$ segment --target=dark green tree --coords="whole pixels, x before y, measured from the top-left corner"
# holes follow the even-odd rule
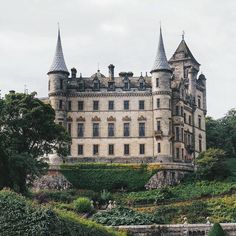
[[[228,167],[225,162],[225,154],[224,150],[211,148],[199,154],[198,158],[196,160],[197,168],[196,175],[197,179],[214,180],[218,179],[218,180],[227,178],[230,174],[230,171]]]
[[[49,104],[45,104],[35,97],[36,93],[28,94],[14,93],[10,93],[0,100],[0,187],[8,187],[12,188],[16,191],[22,192],[26,191],[27,183],[31,183],[34,178],[46,172],[48,166],[44,161],[42,157],[46,154],[56,152],[61,156],[65,156],[68,151],[68,145],[70,142],[70,137],[64,128],[54,122],[55,118],[55,112]]]
[[[215,223],[208,234],[208,236],[226,236],[225,232],[224,231],[219,223]]]

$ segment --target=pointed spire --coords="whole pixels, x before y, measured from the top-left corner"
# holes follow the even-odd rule
[[[69,74],[68,70],[65,63],[62,47],[61,42],[60,31],[59,24],[58,26],[58,35],[56,49],[54,57],[53,62],[48,73],[59,72],[64,72],[68,74]]]
[[[152,69],[151,73],[155,71],[163,70],[167,70],[171,71],[171,69],[169,65],[167,60],[165,51],[164,46],[162,34],[162,30],[160,26],[160,32],[159,41],[156,57],[154,63],[154,65]]]

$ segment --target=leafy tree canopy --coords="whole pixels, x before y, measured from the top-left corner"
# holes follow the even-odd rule
[[[68,151],[66,147],[70,142],[70,138],[64,128],[54,122],[55,118],[55,112],[49,104],[45,104],[35,97],[36,93],[28,94],[30,95],[19,93],[10,93],[4,97],[6,98],[0,100],[0,187],[10,187],[17,191],[24,192],[26,189],[26,180],[30,183],[33,179],[46,171],[47,165],[41,157],[52,152],[56,152],[62,156],[66,155]]]

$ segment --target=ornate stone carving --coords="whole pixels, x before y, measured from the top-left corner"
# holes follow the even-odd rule
[[[67,119],[68,122],[73,122],[72,116],[71,118],[70,115]]]
[[[85,118],[81,116],[76,119],[77,123],[79,121],[82,122],[80,121],[84,122],[85,120]]]
[[[92,121],[101,121],[101,119],[97,116],[96,116],[92,118]]]
[[[112,116],[111,116],[107,118],[107,121],[116,121],[116,118]]]
[[[126,116],[121,119],[124,121],[131,121],[131,117]]]
[[[138,117],[138,121],[145,121],[146,119],[146,117],[145,117],[142,115]]]
[[[162,139],[163,133],[163,131],[161,130],[156,130],[154,131],[154,135],[156,139],[156,140],[161,139]]]

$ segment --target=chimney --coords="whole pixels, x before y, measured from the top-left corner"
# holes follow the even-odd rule
[[[108,66],[109,70],[109,76],[111,80],[114,80],[114,70],[115,66],[112,64],[111,64]]]
[[[71,76],[72,78],[76,78],[76,76],[77,70],[74,68],[72,68],[71,71]]]

